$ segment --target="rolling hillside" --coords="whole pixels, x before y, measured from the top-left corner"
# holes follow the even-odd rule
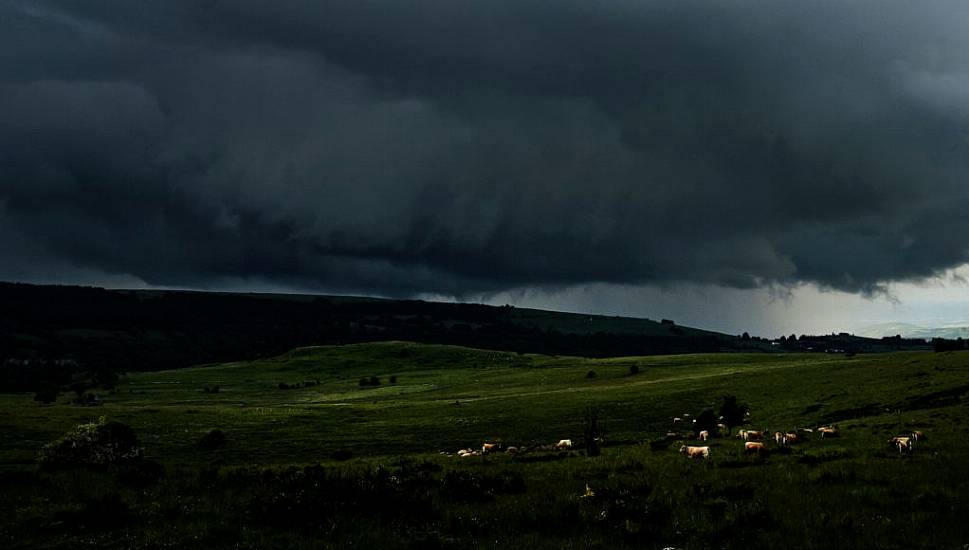
[[[960,434],[969,406],[969,353],[910,352],[847,357],[829,354],[714,354],[610,358],[558,357],[401,342],[303,348],[269,359],[128,375],[96,408],[71,405],[67,394],[50,406],[38,406],[29,395],[0,395],[0,474],[7,489],[0,498],[0,543],[9,548],[100,545],[145,548],[199,544],[216,548],[318,547],[455,548],[516,545],[525,548],[956,548],[967,540],[961,519],[969,512],[969,480],[959,470],[969,454],[969,442]],[[165,476],[118,470],[36,470],[35,459],[42,446],[77,425],[103,415],[132,427],[150,464],[158,464]],[[671,422],[673,417],[689,418],[718,405],[723,394],[734,394],[751,407],[746,428],[773,431],[836,424],[841,436],[827,441],[805,433],[806,441],[761,457],[746,455],[735,437],[714,438],[709,460],[690,461],[676,451],[681,443],[696,444],[688,424]],[[606,444],[600,457],[550,449],[550,444],[567,437],[581,450],[589,406],[598,410]],[[453,452],[489,441],[528,449],[525,453],[459,458]],[[913,454],[899,454],[887,439],[917,429],[928,435]],[[224,434],[223,445],[200,446],[212,429]],[[112,509],[110,521],[92,513]]]

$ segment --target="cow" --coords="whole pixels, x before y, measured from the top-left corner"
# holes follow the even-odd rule
[[[673,417],[672,420],[673,423],[678,423],[682,421],[682,418],[680,417]]]
[[[767,455],[767,449],[766,445],[762,442],[758,442],[748,441],[744,445],[745,452],[750,453],[756,453],[760,455]]]
[[[781,432],[774,432],[773,436],[774,436],[775,443],[778,445],[783,445],[784,443],[784,434]]]
[[[698,435],[698,438],[702,441],[707,441],[709,438],[709,431],[705,430],[701,430]]]
[[[710,454],[710,446],[687,446],[685,445],[680,447],[679,452],[685,454],[688,458],[695,459],[701,459],[708,458]]]
[[[888,442],[893,445],[897,447],[900,454],[906,452],[910,453],[913,451],[914,443],[910,437],[897,436],[890,439]]]
[[[741,437],[746,441],[758,440],[762,440],[764,437],[764,431],[746,430],[742,430],[740,433]]]
[[[571,449],[573,446],[572,439],[561,439],[554,447],[559,450]]]
[[[835,437],[839,436],[837,426],[822,426],[817,429],[822,439],[827,438]]]
[[[506,448],[505,452],[508,454],[513,454],[511,455],[517,454],[520,452],[519,448],[514,446],[510,446]]]
[[[485,443],[482,445],[481,452],[482,454],[486,454],[499,451],[499,443]]]
[[[910,436],[913,440],[914,441],[921,441],[925,440],[925,436],[923,432],[921,431],[913,431]]]
[[[784,433],[783,440],[782,444],[786,446],[787,445],[798,442],[801,439],[797,433]]]
[[[729,428],[726,424],[722,423],[717,423],[717,427],[720,432],[729,432]]]

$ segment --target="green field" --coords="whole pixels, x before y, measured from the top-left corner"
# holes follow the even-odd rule
[[[96,407],[73,406],[65,393],[55,405],[39,406],[30,395],[0,395],[0,546],[7,548],[130,547],[134,548],[229,547],[491,548],[505,546],[552,548],[962,548],[969,543],[968,441],[960,431],[969,410],[969,353],[916,352],[854,356],[815,354],[723,354],[594,359],[494,352],[455,347],[389,342],[299,349],[274,359],[129,375]],[[749,429],[785,430],[836,423],[841,431],[839,439],[811,439],[765,459],[745,455],[737,438],[713,439],[710,460],[696,462],[677,453],[678,443],[648,445],[674,428],[671,419],[716,406],[723,394],[733,394],[750,405]],[[38,470],[36,458],[41,447],[77,425],[103,415],[133,427],[148,458],[165,467],[160,482],[133,482],[113,470]],[[535,448],[569,437],[581,448],[583,413],[590,405],[599,407],[606,445],[600,458],[546,450],[468,458],[441,455],[488,441]],[[927,433],[914,454],[901,456],[886,439],[916,429]],[[201,450],[197,441],[213,428],[226,433],[224,448]],[[318,380],[319,384],[291,390],[277,386]],[[360,378],[380,377],[380,386],[360,387]],[[202,391],[218,384],[218,394]]]

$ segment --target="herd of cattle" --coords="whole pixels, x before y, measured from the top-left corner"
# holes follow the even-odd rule
[[[501,452],[508,454],[515,455],[532,451],[567,451],[573,449],[573,443],[571,439],[561,439],[559,442],[551,445],[543,445],[532,447],[505,446],[497,442],[489,442],[483,443],[480,449],[472,448],[467,448],[461,449],[452,454],[448,452],[439,453],[446,456],[455,456],[463,458],[486,455]]]
[[[826,425],[815,428],[796,428],[792,431],[776,431],[772,434],[766,430],[749,430],[741,429],[735,436],[743,441],[745,453],[766,456],[770,451],[767,442],[772,438],[777,447],[783,448],[802,442],[816,433],[821,440],[839,437],[840,433],[837,425]],[[514,455],[532,451],[570,451],[573,447],[572,439],[560,439],[558,443],[531,447],[504,446],[497,442],[486,442],[479,448],[463,448],[454,453],[440,452],[444,456],[470,457],[481,456],[501,452]],[[891,437],[887,442],[901,454],[914,452],[916,442],[925,440],[923,431],[913,431],[907,435]],[[704,459],[710,457],[711,449],[709,445],[684,445],[679,448],[679,452],[692,459]],[[715,434],[711,434],[710,430],[699,430],[694,438],[704,442],[711,440],[712,435],[728,435],[730,431],[729,426],[719,423]],[[684,434],[674,431],[666,433],[666,440],[685,439]],[[674,424],[684,421],[682,417],[673,417]]]
[[[776,447],[786,447],[803,441],[816,432],[821,440],[839,437],[840,433],[836,425],[827,425],[814,428],[797,428],[789,432],[774,431],[772,435]],[[766,456],[770,451],[767,445],[769,439],[770,432],[766,430],[740,430],[736,437],[743,441],[745,453]],[[925,440],[925,434],[921,431],[914,431],[906,435],[893,437],[888,440],[888,444],[897,449],[900,454],[914,452],[916,442]],[[710,446],[688,445],[682,445],[679,451],[690,459],[704,459],[710,456]],[[712,434],[707,430],[702,430],[697,433],[696,439],[703,441],[708,441]],[[729,433],[729,428],[723,424],[717,424],[720,433]],[[667,439],[679,438],[681,434],[674,432],[667,432]],[[681,421],[681,417],[675,417],[674,423]]]

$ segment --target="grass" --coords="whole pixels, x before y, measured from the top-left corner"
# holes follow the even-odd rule
[[[542,548],[774,548],[962,548],[969,540],[961,519],[969,510],[969,481],[961,473],[969,448],[961,432],[969,407],[969,352],[940,353],[916,352],[845,357],[819,354],[724,354],[591,359],[494,352],[455,347],[390,342],[300,349],[273,359],[131,375],[97,407],[74,407],[64,395],[54,406],[38,406],[29,395],[0,395],[0,512],[0,544],[4,547],[325,547],[438,548],[506,545]],[[646,444],[672,429],[671,418],[712,406],[725,393],[735,394],[751,405],[750,429],[784,430],[837,422],[843,436],[832,440],[813,439],[764,459],[745,456],[737,439],[713,439],[710,460],[693,463],[677,453],[678,442],[661,451]],[[164,465],[166,475],[159,483],[131,484],[115,471],[37,471],[35,460],[40,447],[78,424],[102,415],[133,427],[148,457]],[[439,454],[492,441],[531,447],[569,438],[581,441],[583,410],[591,404],[600,407],[607,441],[601,458],[550,452],[459,459]],[[900,456],[885,441],[915,428],[929,435],[912,456]],[[196,443],[213,428],[225,432],[225,447],[204,451]],[[114,509],[116,521],[101,526],[93,509]],[[281,391],[277,384],[318,380],[318,385]],[[361,376],[381,378],[378,387],[360,387]],[[219,394],[202,391],[218,384]]]

